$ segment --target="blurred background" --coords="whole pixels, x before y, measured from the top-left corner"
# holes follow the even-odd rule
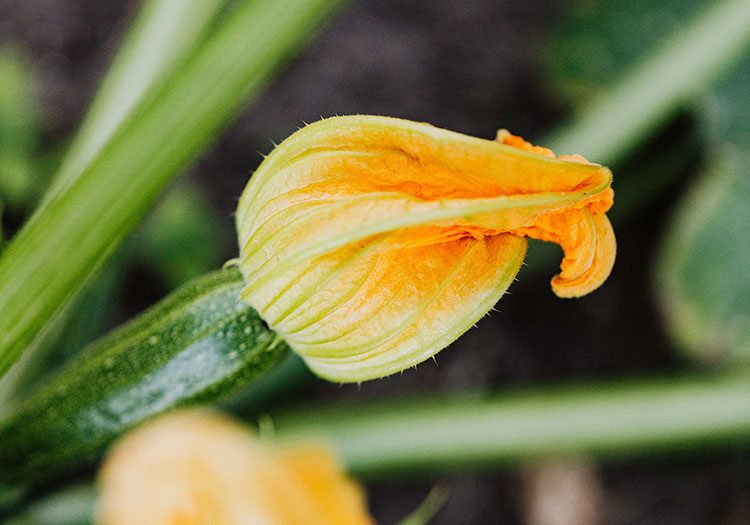
[[[305,123],[327,116],[360,113],[403,117],[489,139],[502,127],[539,144],[594,97],[602,96],[651,52],[715,2],[692,0],[632,1],[572,0],[351,0],[308,47],[300,52],[200,161],[170,189],[81,303],[78,319],[43,368],[53,367],[84,343],[139,312],[177,286],[237,255],[232,212],[249,176],[272,147]],[[635,145],[609,159],[590,159],[614,164],[616,202],[613,214],[619,255],[612,276],[600,290],[578,301],[559,300],[548,288],[560,259],[557,250],[534,245],[527,265],[493,312],[438,357],[396,377],[339,387],[293,369],[294,390],[267,398],[269,404],[394,398],[407,393],[496,392],[511,388],[627,377],[663,376],[740,365],[750,352],[750,277],[745,269],[749,260],[750,184],[742,161],[750,150],[750,59],[730,56],[725,75],[645,131]],[[524,523],[529,524],[750,524],[750,453],[740,445],[736,449],[602,462],[586,458],[484,469],[438,476],[404,472],[393,478],[366,481],[371,511],[379,523],[394,523],[416,508],[436,483],[449,488],[449,498],[432,524]],[[39,199],[139,3],[131,0],[0,0],[0,195],[4,238],[12,237]],[[260,407],[243,405],[241,395],[231,407],[253,421]]]

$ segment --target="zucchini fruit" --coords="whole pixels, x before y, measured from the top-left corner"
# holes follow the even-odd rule
[[[74,471],[94,462],[116,438],[145,419],[173,408],[221,399],[260,377],[288,353],[288,347],[262,320],[252,308],[240,301],[239,296],[244,281],[237,269],[226,269],[199,278],[187,284],[138,317],[85,348],[57,373],[15,405],[0,422],[0,487],[31,487],[66,472]]]

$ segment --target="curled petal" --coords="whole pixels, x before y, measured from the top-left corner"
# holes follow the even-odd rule
[[[614,261],[614,238],[603,214],[612,205],[611,172],[580,157],[559,158],[501,130],[496,141],[483,140],[413,122],[384,117],[354,116],[327,119],[300,130],[277,147],[259,168],[243,194],[236,214],[241,256],[240,266],[247,283],[243,296],[318,374],[337,381],[360,381],[399,371],[434,355],[480,319],[502,295],[520,268],[528,236],[559,243],[565,252],[560,275],[553,280],[553,290],[563,297],[581,296],[602,284]]]
[[[606,280],[614,264],[616,249],[615,236],[608,218],[603,213],[592,213],[588,207],[566,211],[556,214],[550,214],[539,218],[534,226],[517,230],[516,233],[523,234],[536,239],[558,243],[563,248],[564,254],[560,273],[552,279],[552,290],[561,298],[573,298],[585,295],[599,286]]]

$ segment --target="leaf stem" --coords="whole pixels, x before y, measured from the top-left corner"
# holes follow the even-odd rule
[[[296,439],[313,435],[328,438],[354,472],[370,475],[401,470],[445,470],[475,468],[550,456],[589,454],[607,457],[627,456],[739,443],[750,438],[750,381],[745,374],[728,374],[711,378],[654,379],[608,384],[580,385],[512,392],[492,397],[468,396],[447,399],[428,399],[328,408],[315,407],[279,415],[273,419],[277,434],[281,439]]]

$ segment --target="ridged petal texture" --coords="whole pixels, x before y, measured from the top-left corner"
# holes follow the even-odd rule
[[[323,444],[290,445],[284,448],[271,447],[254,437],[249,430],[227,417],[207,412],[194,411],[171,414],[147,423],[124,438],[114,449],[104,464],[99,481],[100,495],[96,521],[102,525],[198,525],[212,523],[226,525],[294,525],[305,523],[328,525],[369,525],[374,523],[368,513],[361,488],[345,475],[332,452]]]
[[[237,212],[240,268],[247,282],[242,297],[301,355],[316,374],[335,381],[354,382],[385,376],[423,362],[456,339],[493,307],[518,273],[526,251],[526,236],[559,243],[565,251],[560,273],[552,281],[553,292],[562,297],[579,297],[598,287],[608,276],[615,258],[615,237],[605,213],[612,205],[611,172],[578,156],[556,158],[549,150],[533,146],[503,130],[495,141],[471,137],[420,123],[378,116],[348,116],[326,119],[303,128],[281,143],[261,164],[242,195]]]

